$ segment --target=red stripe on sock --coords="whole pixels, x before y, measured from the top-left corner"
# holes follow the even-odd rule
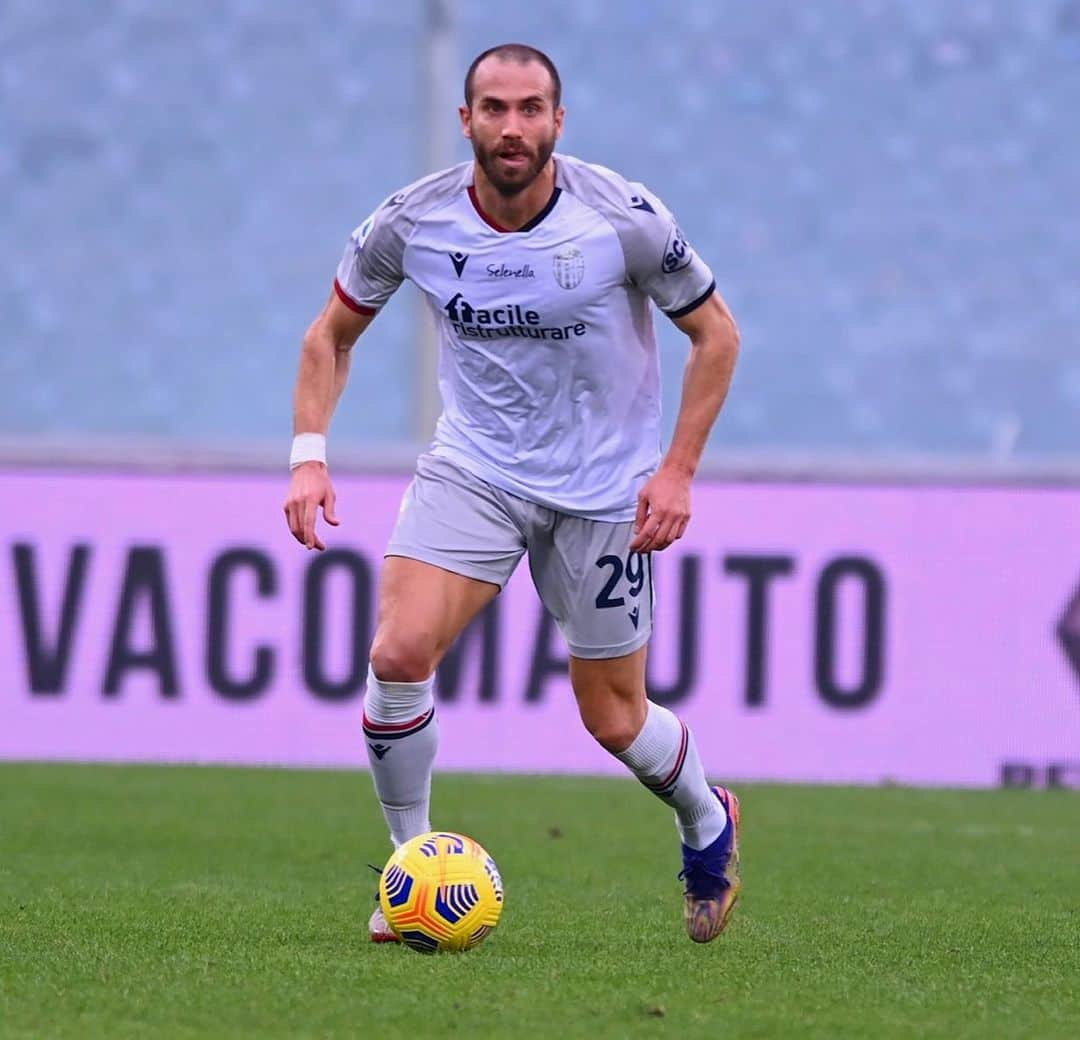
[[[429,711],[407,722],[398,724],[391,724],[375,722],[371,721],[365,711],[362,721],[363,728],[376,732],[390,733],[403,731],[418,725],[429,717],[432,713],[434,709],[429,709]]]
[[[658,786],[661,790],[669,786],[678,776],[683,766],[687,752],[688,740],[688,731],[685,725],[680,722],[682,732],[680,748],[675,765],[671,772]]]

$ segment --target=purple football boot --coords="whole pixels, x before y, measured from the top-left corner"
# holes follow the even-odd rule
[[[728,821],[723,832],[713,843],[703,850],[694,850],[683,844],[682,849],[684,867],[678,877],[685,882],[684,918],[688,935],[694,942],[707,943],[716,938],[724,929],[736,904],[741,886],[737,838],[740,812],[739,801],[734,793],[720,786],[710,788],[726,809]]]

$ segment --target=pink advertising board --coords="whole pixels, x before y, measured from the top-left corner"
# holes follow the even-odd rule
[[[654,561],[658,613],[649,670],[651,692],[692,724],[709,773],[721,778],[928,785],[1080,785],[1080,489],[827,486],[699,482],[687,537]],[[342,527],[327,533],[328,553],[307,553],[290,539],[281,512],[286,480],[267,476],[130,475],[45,471],[0,473],[0,758],[21,759],[364,766],[360,704],[382,554],[407,476],[344,476],[337,480]],[[564,643],[538,603],[524,565],[490,611],[478,620],[439,672],[440,769],[605,773],[622,771],[580,728],[566,676]]]

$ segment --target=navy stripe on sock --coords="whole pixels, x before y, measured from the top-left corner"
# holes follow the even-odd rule
[[[395,732],[389,732],[378,728],[378,723],[371,724],[364,716],[363,731],[368,738],[379,740],[396,740],[416,734],[428,726],[434,717],[434,707],[423,716],[418,724],[408,730]]]
[[[681,740],[680,747],[674,767],[667,777],[657,783],[643,783],[649,790],[661,797],[669,796],[676,787],[687,756],[688,744],[688,731],[685,724],[681,723]]]

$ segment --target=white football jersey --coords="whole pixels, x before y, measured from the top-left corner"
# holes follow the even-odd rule
[[[407,277],[424,293],[434,315],[440,338],[439,382],[444,405],[430,450],[509,493],[568,514],[611,522],[633,519],[638,492],[660,460],[660,382],[650,298],[672,318],[687,314],[706,300],[716,287],[710,270],[690,248],[669,211],[640,184],[628,182],[611,170],[556,154],[556,187],[546,208],[519,231],[503,230],[480,210],[473,186],[473,162],[466,162],[422,179],[387,199],[353,232],[337,271],[336,290],[343,302],[360,313],[375,313]]]

